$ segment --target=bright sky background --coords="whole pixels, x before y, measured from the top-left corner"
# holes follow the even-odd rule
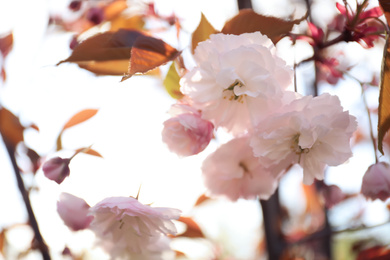
[[[24,124],[35,123],[40,129],[39,133],[33,130],[25,132],[26,144],[49,157],[72,155],[72,150],[91,145],[105,157],[101,159],[86,155],[79,155],[70,163],[71,175],[60,185],[46,179],[40,170],[33,181],[40,191],[31,193],[31,200],[43,234],[54,252],[61,252],[65,243],[74,249],[93,243],[93,236],[88,232],[73,234],[63,225],[56,212],[56,202],[61,192],[68,192],[84,199],[92,206],[104,198],[112,196],[135,196],[141,184],[140,202],[147,204],[152,202],[154,206],[181,208],[185,216],[195,214],[212,239],[220,242],[244,259],[248,259],[259,236],[261,212],[257,201],[224,202],[205,206],[193,211],[192,206],[200,194],[204,192],[199,168],[203,159],[225,141],[224,137],[217,137],[202,154],[187,158],[179,158],[168,150],[161,140],[162,122],[169,117],[167,112],[174,101],[164,92],[161,80],[144,77],[134,77],[120,84],[120,77],[98,77],[71,64],[54,65],[69,56],[69,44],[72,34],[56,33],[46,28],[49,10],[66,8],[67,1],[50,0],[20,1],[0,0],[0,34],[12,29],[14,36],[14,48],[6,60],[7,80],[6,85],[0,88],[0,102],[19,116]],[[216,28],[220,29],[225,21],[237,12],[234,0],[204,0],[198,1],[158,0],[155,7],[163,13],[169,14],[173,11],[183,19],[182,25],[190,32],[197,27],[201,10]],[[26,215],[11,169],[6,160],[7,156],[4,147],[0,145],[0,209],[0,227],[25,221]],[[351,159],[349,163],[329,172],[328,183],[336,183],[347,190],[356,192],[366,169],[373,161],[369,144],[358,147],[356,151],[364,151]],[[86,108],[99,108],[98,114],[90,120],[66,131],[63,137],[63,145],[68,151],[54,153],[56,137],[66,121],[77,112]],[[359,87],[355,86],[347,93],[338,91],[333,88],[326,88],[330,92],[352,97],[343,103],[346,108],[358,113],[357,117],[364,122],[365,114],[357,105],[360,95]],[[263,0],[254,5],[257,10],[269,14],[280,12],[281,16],[287,17],[290,10],[283,0],[276,0],[267,6]],[[300,181],[299,172],[288,175],[283,197],[296,198],[300,192],[292,191]],[[366,58],[367,66],[380,66],[381,52],[372,51]],[[15,232],[9,239],[21,247],[29,243],[28,237]],[[368,223],[381,222],[389,216],[380,212],[373,217],[367,216]],[[280,53],[292,63],[292,53]],[[345,50],[352,53],[361,47],[356,45]],[[182,49],[190,38],[183,36]],[[370,205],[381,210],[381,205],[375,202]],[[175,41],[168,37],[163,39],[174,45]],[[378,92],[372,92],[374,101]],[[295,208],[303,207],[298,204],[293,204]],[[26,183],[32,183],[30,179],[26,177]]]

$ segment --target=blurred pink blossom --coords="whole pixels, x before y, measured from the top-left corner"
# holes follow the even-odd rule
[[[61,193],[59,200],[57,203],[57,211],[61,218],[64,222],[71,230],[76,231],[88,228],[93,218],[93,216],[88,215],[90,206],[82,199],[68,193]]]
[[[380,7],[376,7],[366,10],[364,9],[367,7],[368,1],[364,1],[363,6],[359,3],[356,9],[361,11],[358,13],[352,10],[349,5],[346,6],[336,2],[336,6],[340,13],[341,14],[336,16],[329,26],[329,28],[340,32],[344,33],[347,41],[355,41],[362,45],[365,48],[370,48],[374,46],[373,42],[378,39],[384,30],[383,24],[375,19],[379,17],[383,14]]]
[[[181,82],[181,92],[192,99],[196,108],[202,110],[202,117],[213,122],[215,127],[222,127],[234,135],[245,133],[251,128],[253,114],[264,118],[281,105],[283,92],[287,87],[292,86],[292,68],[287,66],[285,62],[276,55],[276,48],[270,39],[258,32],[238,35],[212,34],[209,39],[200,43],[195,50],[194,58],[197,66],[182,77]]]
[[[363,178],[361,189],[361,193],[367,198],[374,200],[379,199],[383,201],[390,197],[390,165],[384,162],[380,162],[370,166],[367,170]]]
[[[356,120],[354,116],[349,115],[348,111],[344,111],[337,96],[332,96],[328,94],[323,94],[317,97],[305,96],[292,102],[284,108],[284,111],[270,117],[257,126],[256,132],[253,136],[250,145],[253,147],[254,155],[259,158],[262,165],[267,168],[272,167],[277,170],[275,174],[279,173],[280,169],[286,168],[295,163],[300,164],[303,169],[303,183],[308,184],[313,183],[314,179],[322,180],[324,177],[324,169],[326,165],[335,166],[342,164],[352,156],[350,145],[350,139],[357,126]]]
[[[206,148],[213,137],[214,126],[211,122],[201,118],[201,112],[200,112],[188,105],[182,104],[177,104],[172,106],[171,113],[173,117],[164,122],[164,127],[162,133],[162,139],[167,145],[170,150],[181,156],[188,156],[198,154]]]
[[[343,78],[343,73],[339,67],[339,63],[337,59],[333,58],[323,58],[321,59],[316,61],[315,65],[318,72],[318,80],[322,80],[326,81],[330,84],[334,85],[335,84],[339,81],[339,79]]]
[[[206,187],[211,196],[224,196],[234,201],[240,198],[251,199],[255,198],[268,199],[275,191],[278,185],[278,177],[271,175],[270,171],[265,169],[259,162],[257,158],[253,156],[253,152],[249,144],[250,136],[245,136],[240,138],[236,138],[221,146],[213,153],[208,156],[204,161],[202,167],[203,178]]]
[[[331,208],[342,201],[346,198],[346,196],[340,188],[336,185],[326,185],[321,189],[324,199],[325,203],[325,207],[329,209],[330,208]]]
[[[99,242],[102,246],[110,255],[113,259],[118,258],[127,259],[131,256],[138,255],[148,255],[159,254],[163,251],[169,249],[168,239],[164,236],[177,234],[176,228],[172,220],[179,218],[181,211],[176,209],[153,207],[141,204],[137,199],[130,197],[111,197],[103,200],[90,209],[90,214],[95,217],[90,225],[90,229],[95,233]]]
[[[65,178],[69,176],[70,172],[69,165],[71,159],[69,158],[54,157],[44,163],[42,167],[44,174],[47,178],[56,182],[59,184],[61,184]]]

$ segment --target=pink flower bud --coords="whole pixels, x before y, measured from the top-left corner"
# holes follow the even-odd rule
[[[64,179],[68,176],[69,176],[70,172],[69,165],[70,161],[69,157],[64,159],[59,157],[55,157],[45,162],[42,167],[44,174],[47,178],[56,182],[59,184],[63,182]]]
[[[390,197],[390,165],[384,162],[380,162],[370,166],[363,177],[361,192],[366,198],[374,200],[379,199],[383,201]]]
[[[57,211],[64,222],[71,230],[76,231],[88,228],[90,224],[94,216],[88,215],[90,206],[82,199],[72,195],[68,193],[61,193],[59,201],[57,203]]]
[[[181,114],[175,116],[168,120],[164,122],[164,128],[162,132],[162,136],[163,142],[165,142],[170,150],[181,156],[188,156],[198,154],[206,148],[213,136],[214,125],[209,121],[202,119],[200,113],[189,110],[185,113]],[[183,109],[188,106],[182,106]]]

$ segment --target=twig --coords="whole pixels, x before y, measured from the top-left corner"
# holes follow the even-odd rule
[[[15,156],[15,151],[14,146],[10,144],[3,138],[4,143],[6,147],[13,169],[15,176],[17,180],[18,187],[23,199],[28,215],[29,219],[29,223],[32,228],[35,235],[35,240],[44,260],[50,260],[51,258],[49,253],[48,248],[40,232],[38,224],[32,208],[28,193],[25,188],[25,186],[18,167]]]

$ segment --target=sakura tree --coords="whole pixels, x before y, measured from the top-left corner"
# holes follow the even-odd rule
[[[30,95],[20,94],[22,78],[15,73],[18,39],[24,39],[16,28],[0,35],[0,68],[1,72],[0,119],[4,171],[12,172],[26,212],[23,221],[4,221],[0,235],[0,255],[5,259],[297,259],[386,259],[390,257],[389,217],[390,177],[389,153],[390,95],[388,41],[390,0],[329,1],[295,0],[269,2],[242,0],[209,4],[219,11],[230,10],[226,15],[217,14],[211,7],[194,9],[199,3],[170,3],[166,1],[116,0],[103,1],[75,0],[48,9],[42,37],[44,44],[33,64]],[[28,237],[27,246],[17,247],[21,237]],[[9,197],[11,185],[1,187]],[[7,214],[13,215],[13,209],[6,209]]]

